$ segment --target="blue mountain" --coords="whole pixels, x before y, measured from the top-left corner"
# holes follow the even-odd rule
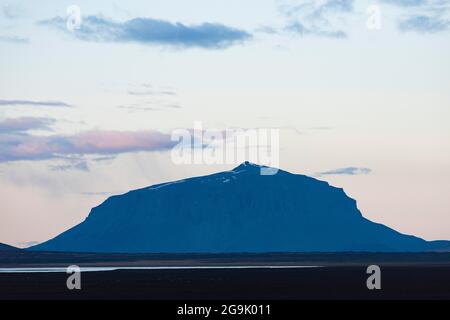
[[[0,243],[0,251],[20,251],[20,249],[6,244]]]
[[[208,253],[268,252],[332,252],[351,251],[382,252],[414,252],[443,250],[450,247],[450,241],[428,241],[412,236],[402,234],[384,225],[372,222],[362,216],[355,201],[346,195],[343,189],[331,186],[326,182],[309,177],[280,170],[274,175],[260,175],[261,166],[245,162],[231,171],[155,185],[109,198],[97,207],[93,208],[85,221],[45,243],[35,246],[30,250],[85,252]]]

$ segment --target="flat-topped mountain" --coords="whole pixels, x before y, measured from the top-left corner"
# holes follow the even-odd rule
[[[85,221],[45,243],[35,246],[31,250],[86,252],[211,253],[266,252],[338,252],[342,251],[393,252],[413,252],[441,250],[450,247],[450,242],[444,241],[429,242],[416,237],[402,234],[383,225],[372,222],[363,217],[354,200],[348,197],[343,190],[313,178],[280,170],[275,175],[261,175],[261,166],[246,162],[230,171],[155,185],[109,198],[97,207],[93,208]]]

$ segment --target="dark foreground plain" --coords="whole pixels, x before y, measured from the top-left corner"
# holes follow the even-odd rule
[[[254,269],[124,270],[89,272],[82,272],[81,277],[82,289],[69,291],[66,287],[67,273],[0,273],[0,299],[140,299],[163,300],[268,300],[341,299],[450,299],[450,253],[401,254],[372,254],[358,253],[336,254],[250,254],[228,255],[155,255],[143,254],[127,255],[47,253],[36,253],[22,252],[18,255],[2,253],[0,257],[0,267],[42,267],[67,266],[73,264],[84,266],[184,266],[279,265],[324,266],[319,268],[286,269]],[[381,290],[368,290],[366,286],[366,267],[375,263],[381,267]]]
[[[0,299],[119,299],[188,300],[192,299],[203,300],[217,299],[226,300],[276,300],[285,299],[289,300],[308,299],[450,299],[450,273],[448,267],[382,267],[382,290],[369,291],[366,286],[367,276],[363,267],[326,267],[311,269],[218,269],[196,270],[124,270],[82,273],[82,289],[70,291],[66,288],[67,275],[63,273],[52,273],[0,274]]]

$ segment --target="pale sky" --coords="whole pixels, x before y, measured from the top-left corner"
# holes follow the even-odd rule
[[[402,232],[430,240],[450,238],[450,0],[380,0],[376,1],[326,0],[258,0],[64,1],[0,1],[0,242],[22,247],[51,238],[83,220],[92,208],[111,195],[161,182],[230,169],[233,165],[176,165],[172,162],[167,137],[176,128],[192,128],[194,121],[200,121],[208,128],[280,128],[280,168],[317,177],[345,190],[357,203],[364,216]],[[81,11],[80,29],[67,30],[67,7],[75,4]]]

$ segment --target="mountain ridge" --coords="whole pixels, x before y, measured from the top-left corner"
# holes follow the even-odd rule
[[[267,252],[335,252],[354,251],[377,252],[416,252],[442,250],[450,246],[450,242],[442,241],[429,242],[414,236],[402,234],[388,227],[366,219],[358,209],[356,201],[346,195],[343,189],[331,186],[326,182],[307,176],[279,170],[273,175],[261,175],[261,170],[265,167],[245,162],[232,170],[158,184],[110,197],[93,209],[83,222],[52,239],[29,249],[38,250],[96,252],[210,253]]]

